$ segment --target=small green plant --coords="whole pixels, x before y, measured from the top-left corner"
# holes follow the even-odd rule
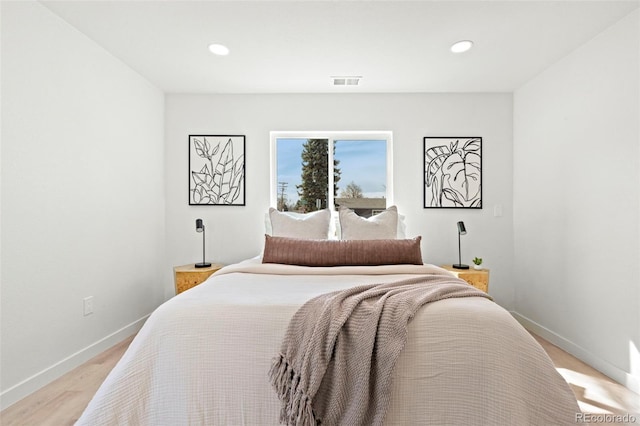
[[[473,262],[475,265],[479,266],[481,265],[483,260],[481,259],[483,258],[474,257]]]

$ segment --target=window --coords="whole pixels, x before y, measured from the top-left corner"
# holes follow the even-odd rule
[[[279,210],[302,212],[309,212],[328,207],[335,211],[341,205],[353,209],[357,214],[367,217],[380,212],[392,203],[392,137],[391,132],[271,132],[271,203]]]

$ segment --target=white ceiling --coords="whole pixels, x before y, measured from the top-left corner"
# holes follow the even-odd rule
[[[44,5],[167,93],[436,92],[512,92],[540,72],[638,7],[640,1],[482,1],[160,1],[40,1]],[[355,75],[364,77],[359,87],[331,87],[330,76]],[[450,44],[463,39],[475,41],[475,48],[463,55],[449,52]],[[206,47],[213,42],[225,44],[232,52],[226,57],[213,56]]]

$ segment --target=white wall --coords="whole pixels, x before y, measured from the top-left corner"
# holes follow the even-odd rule
[[[640,362],[636,348],[640,347],[640,143],[639,118],[640,72],[639,17],[636,11],[575,51],[516,91],[514,101],[514,216],[516,299],[515,309],[527,325],[607,374],[638,391]]]
[[[1,377],[2,403],[4,407],[133,332],[145,316],[164,300],[164,289],[159,280],[167,265],[164,259],[164,223],[163,126],[164,94],[37,2],[2,2],[2,100],[1,194],[2,198],[1,271]],[[94,315],[83,317],[83,297],[94,296]]]
[[[201,234],[195,233],[194,220],[201,216],[207,225],[207,260],[228,263],[255,256],[261,252],[264,238],[264,214],[269,206],[269,132],[275,130],[314,130],[319,131],[388,130],[393,132],[394,155],[394,198],[400,212],[406,216],[407,236],[422,235],[424,261],[437,264],[457,263],[457,220],[464,220],[468,230],[463,242],[463,260],[469,264],[474,256],[483,257],[491,271],[490,293],[507,308],[513,300],[512,268],[513,254],[512,227],[512,99],[511,94],[477,94],[473,95],[441,94],[312,94],[308,95],[166,95],[166,205],[168,260],[173,265],[192,263],[201,258]],[[481,210],[423,209],[422,183],[423,179],[423,136],[483,136],[483,179],[485,208]],[[188,206],[188,134],[246,134],[246,190],[247,206]],[[502,205],[504,216],[493,217],[493,207],[496,203]],[[166,296],[173,294],[173,287],[167,286]]]

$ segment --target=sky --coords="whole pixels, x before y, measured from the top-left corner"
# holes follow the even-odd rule
[[[365,197],[384,197],[386,192],[386,140],[336,140],[335,156],[340,162],[338,166],[341,170],[341,178],[338,184],[338,195],[349,183],[354,182],[362,188]],[[295,203],[298,198],[296,186],[301,183],[301,161],[302,145],[307,139],[297,139],[279,138],[276,147],[277,163],[277,182],[287,182],[286,192],[289,205]],[[278,194],[280,194],[280,185],[278,185]]]

